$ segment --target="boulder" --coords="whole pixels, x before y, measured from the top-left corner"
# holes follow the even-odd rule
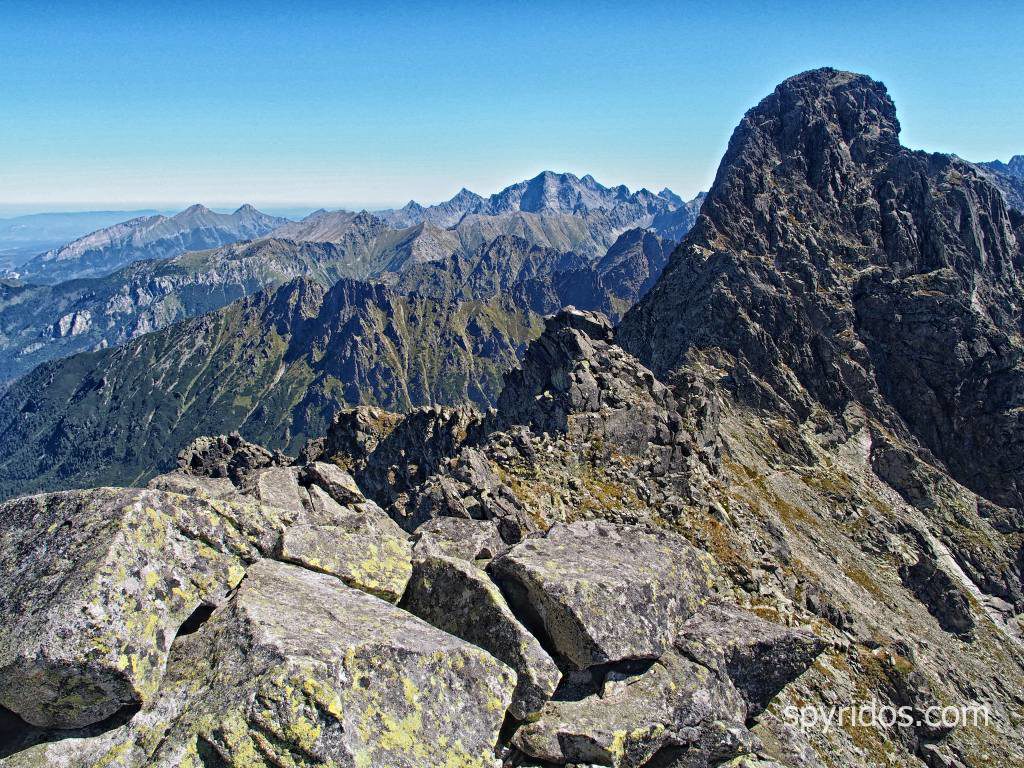
[[[736,606],[717,605],[709,607],[687,621],[681,629],[677,647],[682,654],[728,676],[744,698],[750,718],[760,714],[779,691],[806,671],[826,648],[826,642],[808,631],[774,624]]]
[[[303,514],[307,506],[303,503],[303,489],[299,486],[296,469],[288,467],[270,467],[255,471],[245,484],[245,489],[251,497],[267,505],[290,511],[298,515]]]
[[[302,473],[303,482],[307,485],[317,485],[325,491],[336,501],[341,504],[351,504],[363,502],[365,498],[355,481],[350,474],[336,465],[318,461],[314,461],[305,466]]]
[[[272,560],[253,564],[240,588],[197,632],[176,641],[160,694],[125,725],[92,738],[60,740],[30,748],[0,764],[29,768],[45,765],[178,768],[184,766],[262,766],[434,768],[438,766],[491,767],[498,734],[515,685],[515,673],[483,650],[447,634],[381,600],[345,586],[336,578]]]
[[[514,613],[570,666],[579,669],[625,659],[656,658],[671,647],[680,625],[707,601],[713,582],[713,560],[677,536],[664,531],[633,526],[621,526],[601,521],[554,525],[545,536],[526,539],[490,564],[488,569],[507,597]]]
[[[350,586],[370,593],[390,602],[397,602],[401,597],[412,572],[411,555],[412,549],[405,532],[375,504],[367,501],[358,508],[343,507],[318,486],[310,486],[310,497],[312,504],[311,523],[292,525],[282,535],[279,559],[338,577]]]
[[[519,729],[511,741],[520,751],[536,759],[556,764],[590,763],[618,768],[635,768],[646,764],[664,748],[681,747],[714,755],[715,764],[750,749],[756,741],[744,726],[745,706],[739,694],[728,681],[707,668],[670,652],[636,676],[608,675],[600,692],[579,700],[548,701],[538,718]]]
[[[418,557],[414,563],[413,575],[402,603],[403,607],[438,628],[483,648],[516,671],[518,679],[510,711],[515,718],[522,720],[539,711],[555,690],[561,678],[559,669],[534,636],[516,619],[496,586],[484,572],[466,560],[442,555],[427,554]]]
[[[84,726],[151,697],[160,683],[169,647],[179,628],[199,606],[217,604],[243,578],[245,565],[273,551],[284,523],[274,510],[256,505],[199,499],[155,490],[101,488],[24,497],[0,504],[0,573],[4,582],[0,595],[0,704],[35,726],[68,728]]]
[[[492,520],[479,520],[450,517],[441,517],[426,521],[413,532],[414,552],[418,554],[438,554],[470,561],[492,559],[508,549],[500,536],[497,523]]]

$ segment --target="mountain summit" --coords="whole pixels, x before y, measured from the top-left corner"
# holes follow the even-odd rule
[[[499,216],[519,213],[569,215],[583,215],[600,212],[608,213],[618,208],[634,208],[641,216],[672,211],[685,206],[684,201],[668,189],[656,195],[644,190],[632,193],[623,185],[611,188],[603,186],[588,174],[580,178],[571,173],[544,171],[533,178],[513,184],[485,198],[464,188],[448,201],[427,207],[412,201],[401,209],[379,213],[393,225],[404,226],[425,221],[444,227],[454,227],[465,215]]]
[[[1011,216],[1000,194],[975,167],[954,157],[909,151],[899,145],[896,111],[883,85],[864,76],[824,68],[789,79],[746,115],[734,133],[696,225],[680,246],[654,290],[623,320],[620,341],[661,375],[714,352],[733,377],[740,397],[808,419],[818,405],[838,415],[852,403],[864,408],[884,428],[918,445],[962,482],[995,503],[1024,508],[1024,476],[1015,457],[1024,439],[1020,394],[1024,392],[1020,220]],[[987,444],[984,459],[976,450]]]
[[[195,204],[171,217],[160,215],[136,218],[97,231],[35,257],[19,271],[26,281],[49,283],[78,278],[104,275],[134,261],[157,258],[169,258],[188,251],[212,248],[262,236],[285,223],[284,219],[263,214],[250,205],[244,205],[231,214],[216,213],[201,204]]]

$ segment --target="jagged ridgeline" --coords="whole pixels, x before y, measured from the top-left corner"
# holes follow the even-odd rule
[[[659,249],[641,232],[608,262],[505,239],[395,272],[379,283],[296,281],[108,350],[45,364],[15,384],[0,403],[5,490],[131,479],[146,488],[100,488],[26,496],[0,505],[0,573],[12,574],[0,598],[0,704],[5,710],[2,766],[611,766],[615,768],[980,768],[1024,765],[1022,440],[1024,404],[1021,327],[1024,218],[993,183],[995,171],[900,146],[895,107],[881,82],[824,68],[790,78],[747,114],[735,131],[696,224],[661,270]],[[494,202],[466,193],[428,213],[409,205],[395,217],[495,216]],[[556,189],[546,178],[509,196],[519,207]],[[583,297],[622,322],[576,308],[541,317]],[[618,193],[575,180],[595,207]],[[853,717],[863,704],[899,717]],[[161,456],[185,444],[174,468]]]
[[[3,314],[10,320],[21,307],[29,314],[9,341],[26,340],[76,305],[73,317],[89,316],[88,323],[51,343],[39,353],[118,343],[122,346],[44,363],[18,380],[0,399],[0,489],[3,495],[57,487],[136,482],[173,465],[176,453],[197,435],[237,430],[267,445],[293,452],[322,432],[340,407],[368,403],[400,410],[431,403],[491,405],[501,390],[501,378],[540,332],[543,316],[570,304],[618,316],[645,292],[664,266],[672,244],[642,229],[625,231],[600,260],[535,245],[507,234],[472,250],[418,260],[414,252],[395,247],[397,233],[389,229],[363,249],[331,243],[268,240],[160,261],[141,262],[101,280],[8,290],[13,299]],[[137,334],[254,291],[258,293],[222,309],[148,334]],[[368,272],[379,279],[373,284],[346,279],[345,274]],[[282,283],[271,292],[259,292],[262,285]]]

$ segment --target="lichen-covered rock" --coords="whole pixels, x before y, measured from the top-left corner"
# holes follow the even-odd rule
[[[634,768],[644,765],[664,747],[684,747],[716,756],[715,764],[750,749],[754,742],[744,725],[746,710],[742,699],[729,682],[705,667],[669,652],[640,675],[625,677],[612,673],[605,681],[601,692],[576,701],[550,701],[544,707],[539,718],[523,726],[513,738],[513,744],[528,756],[552,763],[591,763],[619,768]]]
[[[205,766],[302,766],[306,767],[491,768],[499,730],[515,684],[515,673],[481,649],[445,633],[403,611],[325,575],[271,560],[253,565],[239,590],[199,631],[176,642],[160,695],[125,726],[97,737],[37,746],[4,766],[66,765],[129,768],[201,768]]]
[[[415,554],[437,554],[471,561],[492,559],[508,549],[500,536],[497,524],[492,520],[480,520],[450,517],[440,517],[429,520],[418,527],[413,534]]]
[[[713,585],[713,561],[681,538],[664,531],[628,526],[617,526],[600,520],[553,526],[545,536],[526,539],[488,566],[516,613],[537,633],[541,633],[567,664],[579,669],[629,658],[657,658],[671,646],[680,625],[706,601]]]
[[[264,504],[293,512],[299,515],[305,511],[306,506],[303,502],[303,491],[298,482],[297,475],[299,470],[288,467],[270,467],[255,471],[245,484],[244,488],[250,496]]]
[[[341,504],[359,503],[365,501],[365,497],[350,474],[336,465],[323,462],[315,461],[304,467],[302,476],[306,485],[315,484],[324,490],[336,501]]]
[[[342,506],[318,486],[310,486],[310,497],[312,502],[311,523],[291,526],[283,533],[279,555],[282,560],[336,576],[350,586],[370,593],[390,602],[397,602],[401,597],[412,572],[411,556],[412,548],[404,531],[372,502],[365,503],[358,509]]]
[[[232,482],[226,477],[211,477],[191,474],[177,470],[152,478],[147,484],[148,488],[203,498],[242,502],[252,500],[240,492]]]
[[[284,523],[273,510],[258,506],[194,498],[153,490],[99,488],[18,498],[0,506],[0,579],[0,703],[36,726],[78,727],[102,720],[122,707],[149,699],[159,686],[168,650],[180,625],[202,604],[215,604],[243,578],[245,565],[273,551]]]
[[[826,643],[808,631],[773,624],[735,606],[715,605],[707,608],[687,621],[682,627],[677,647],[682,653],[704,665],[719,670],[730,678],[747,703],[749,717],[755,716],[764,710],[770,701],[782,688],[805,672],[826,647]]]
[[[537,640],[514,616],[497,587],[484,572],[466,560],[440,555],[427,554],[416,558],[412,577],[401,606],[439,628],[483,648],[515,670],[519,678],[509,713],[521,721],[539,710],[555,690],[561,678],[559,669]]]

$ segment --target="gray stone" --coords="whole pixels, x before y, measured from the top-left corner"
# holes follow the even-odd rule
[[[492,559],[508,549],[500,536],[497,524],[492,520],[478,520],[450,517],[440,517],[428,521],[419,526],[413,534],[414,550],[417,554],[424,553],[439,554],[471,561]]]
[[[537,641],[514,616],[497,587],[483,571],[463,559],[429,554],[416,558],[412,577],[401,606],[438,628],[483,648],[516,671],[519,678],[509,713],[521,721],[539,710],[555,690],[561,677],[558,667]]]
[[[247,484],[247,489],[250,495],[264,504],[291,511],[297,514],[302,514],[306,508],[302,499],[302,492],[297,479],[297,470],[289,467],[271,467],[255,471]]]
[[[682,626],[677,644],[680,652],[706,666],[719,670],[730,678],[745,699],[750,717],[760,714],[776,694],[807,670],[826,647],[826,643],[811,632],[770,623],[743,609],[727,605],[708,606]]]
[[[350,474],[336,465],[324,462],[316,461],[304,466],[302,477],[305,484],[314,484],[325,490],[334,500],[341,504],[350,504],[364,502],[365,498],[355,481]]]
[[[200,605],[217,603],[243,578],[245,565],[272,552],[285,523],[274,510],[256,505],[197,499],[155,490],[97,489],[24,497],[0,505],[0,570],[4,583],[0,593],[0,704],[36,726],[70,728],[100,721],[123,707],[151,698],[161,681],[167,653],[179,627]]]
[[[360,509],[341,506],[317,486],[311,486],[310,493],[313,509],[310,523],[290,526],[282,535],[279,557],[283,560],[338,577],[350,586],[370,593],[390,602],[397,602],[401,597],[412,572],[411,558],[412,548],[404,531],[373,502],[363,504]]]
[[[553,763],[591,763],[619,768],[639,768],[665,747],[682,747],[703,750],[718,757],[718,762],[748,749],[752,739],[744,727],[745,704],[730,683],[698,664],[669,652],[640,675],[628,677],[610,675],[600,693],[575,701],[549,701],[537,719],[523,726],[512,739],[515,747],[534,758]]]
[[[518,616],[532,629],[543,634],[553,648],[571,667],[584,668],[630,658],[656,658],[671,647],[680,625],[707,600],[712,584],[712,560],[677,536],[661,531],[595,521],[553,526],[545,536],[526,539],[488,566]]]
[[[181,638],[174,647],[160,694],[125,725],[98,736],[60,740],[36,746],[2,762],[5,768],[37,768],[54,765],[117,768],[197,768],[201,766],[327,766],[429,768],[440,766],[491,767],[498,733],[515,684],[515,673],[483,650],[447,634],[381,600],[347,587],[335,578],[278,562],[262,561],[251,567],[238,592],[195,633]]]

